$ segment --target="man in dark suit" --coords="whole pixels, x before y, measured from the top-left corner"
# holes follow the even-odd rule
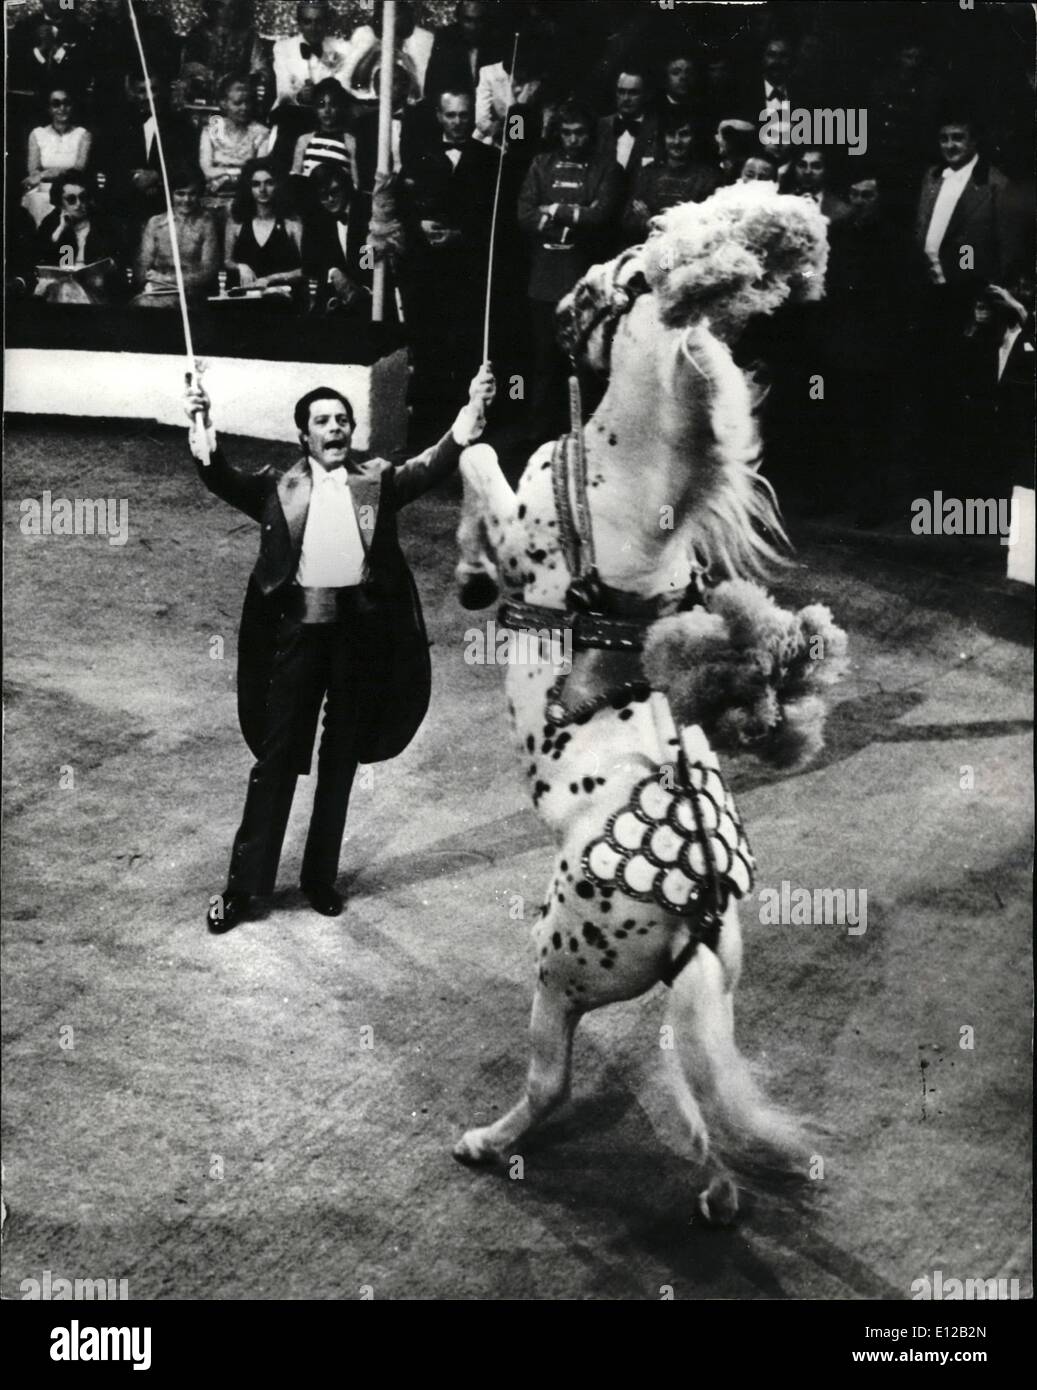
[[[436,31],[424,85],[424,97],[434,106],[442,92],[470,92],[474,98],[480,68],[499,61],[502,56],[502,50],[491,34],[485,0],[460,0],[455,9],[455,22]]]
[[[152,216],[165,210],[155,128],[148,96],[148,81],[141,77],[128,81],[128,105],[113,117],[101,135],[98,165],[107,175],[107,201],[112,211],[140,225]],[[164,78],[153,74],[150,78],[167,168],[196,168],[198,164],[199,134],[187,117],[172,110],[169,104],[169,88]]]
[[[407,319],[412,331],[415,366],[414,428],[419,432],[435,433],[442,427],[444,402],[455,398],[472,367],[480,360],[483,297],[486,281],[486,261],[497,161],[493,149],[473,139],[474,103],[468,92],[443,91],[437,102],[438,141],[403,169],[400,204],[407,231]]]
[[[943,163],[930,169],[922,181],[914,232],[930,263],[933,284],[947,284],[971,277],[1004,285],[1024,268],[1026,231],[1030,220],[1019,190],[996,168],[981,156],[975,122],[966,118],[950,117],[941,124],[938,136]]]
[[[649,111],[649,91],[647,75],[640,69],[627,66],[617,76],[615,88],[615,114],[599,118],[595,143],[596,153],[603,159],[611,159],[626,171],[626,190],[632,188],[643,162],[653,160],[659,153],[656,147],[659,141],[658,116]]]
[[[431,691],[428,646],[417,590],[397,540],[396,512],[452,473],[464,447],[478,437],[495,388],[492,372],[485,365],[470,384],[469,401],[446,436],[422,454],[397,467],[380,458],[362,464],[350,454],[355,419],[350,402],[333,388],[319,387],[297,402],[294,417],[304,455],[282,475],[267,467],[255,472],[232,465],[216,445],[206,392],[198,385],[187,391],[186,406],[192,421],[191,446],[206,488],[261,524],[260,553],[249,583],[239,635],[238,702],[242,732],[256,758],[224,892],[213,899],[206,919],[212,932],[225,932],[254,913],[253,899],[273,890],[297,777],[308,772],[319,711],[327,695],[313,810],[302,866],[301,887],[315,911],[336,917],[344,905],[335,885],[351,785],[358,764],[393,758],[406,747],[424,719]],[[210,463],[201,460],[201,430],[206,432]]]

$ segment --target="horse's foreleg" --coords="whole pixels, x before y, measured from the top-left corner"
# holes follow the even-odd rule
[[[468,609],[484,608],[492,603],[498,593],[497,570],[498,557],[508,528],[515,519],[516,498],[500,468],[495,451],[490,446],[479,444],[466,448],[461,456],[460,465],[463,487],[461,514],[457,535],[460,556],[455,572],[460,588],[461,605]]]
[[[568,1098],[571,1076],[572,1039],[581,1014],[564,997],[540,984],[535,994],[531,1020],[532,1054],[525,1095],[510,1111],[493,1125],[467,1131],[455,1147],[454,1156],[465,1163],[486,1163],[511,1158],[517,1142]]]

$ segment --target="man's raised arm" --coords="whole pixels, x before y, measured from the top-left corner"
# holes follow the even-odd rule
[[[258,473],[245,473],[229,463],[218,443],[210,412],[211,402],[203,387],[196,380],[189,384],[184,399],[185,409],[191,422],[188,438],[189,446],[202,480],[211,492],[256,520],[261,518],[269,489],[269,479],[265,469]]]
[[[394,469],[394,484],[398,504],[403,505],[417,497],[449,475],[458,464],[462,449],[479,439],[485,425],[485,413],[495,396],[496,384],[492,368],[485,362],[470,384],[468,401],[458,414],[450,431],[438,443]]]

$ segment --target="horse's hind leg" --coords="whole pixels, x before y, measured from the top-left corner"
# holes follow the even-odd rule
[[[581,1013],[562,995],[540,982],[534,997],[530,1027],[532,1052],[525,1093],[520,1101],[494,1125],[467,1131],[454,1148],[454,1156],[464,1163],[486,1163],[511,1157],[517,1142],[568,1098],[571,1076],[572,1040]]]

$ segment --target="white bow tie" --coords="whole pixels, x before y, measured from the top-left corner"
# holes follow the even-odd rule
[[[317,486],[323,487],[329,484],[339,489],[348,491],[348,475],[344,466],[333,470],[321,470],[316,473],[316,482]]]

